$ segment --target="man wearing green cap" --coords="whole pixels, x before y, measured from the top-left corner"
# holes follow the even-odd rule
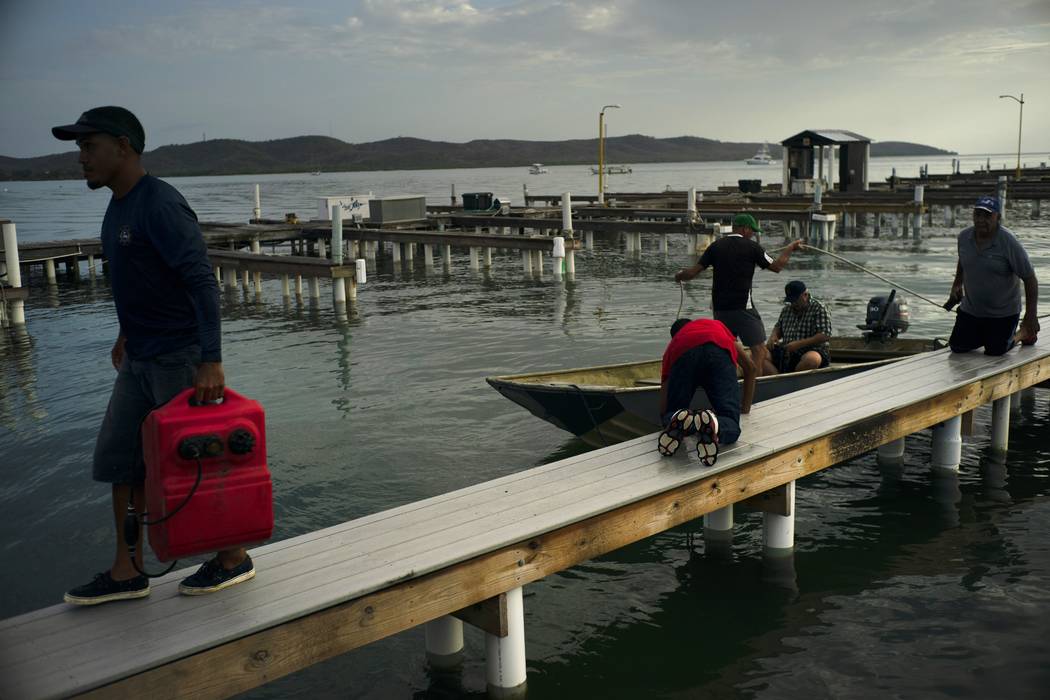
[[[680,270],[675,276],[675,281],[680,282],[692,279],[709,267],[714,267],[712,286],[712,308],[714,318],[725,324],[749,349],[754,363],[760,373],[766,365],[766,334],[761,317],[754,306],[751,294],[752,282],[755,266],[778,273],[786,266],[791,254],[802,246],[802,240],[795,240],[786,247],[777,259],[771,258],[758,242],[753,240],[753,234],[762,232],[754,216],[741,212],[733,218],[733,233],[716,241],[704,251],[696,265]]]

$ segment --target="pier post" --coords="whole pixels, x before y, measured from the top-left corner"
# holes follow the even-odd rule
[[[919,184],[914,187],[914,202],[916,206],[916,211],[913,217],[913,228],[912,237],[917,240],[921,238],[921,233],[923,221],[923,217],[922,208],[924,200],[924,185]]]
[[[789,550],[794,547],[795,503],[795,482],[791,481],[786,485],[787,491],[787,516],[768,512],[763,512],[763,538],[765,550]]]
[[[253,278],[253,288],[256,295],[261,295],[262,291],[262,287],[261,283],[262,277],[262,272],[254,272],[252,276]],[[261,243],[257,237],[252,239],[250,246],[251,252],[254,254],[261,255]]]
[[[1031,214],[1032,218],[1039,218],[1041,215],[1041,200],[1035,199],[1033,202]]]
[[[731,540],[733,535],[734,519],[733,504],[724,507],[706,514],[703,517],[704,534],[705,540],[722,542]]]
[[[404,259],[407,264],[411,267],[414,260],[415,243],[411,242],[406,242],[404,245]]]
[[[881,235],[881,232],[883,216],[882,212],[876,212],[874,215],[873,232],[873,236],[878,239]]]
[[[931,465],[934,469],[949,470],[957,470],[961,460],[961,416],[956,416],[937,424],[933,428],[931,455]]]
[[[45,260],[45,266],[46,278],[49,285],[57,285],[56,270],[54,259],[49,258]]]
[[[457,197],[456,192],[456,187],[453,182],[451,185],[451,192],[450,201],[452,206],[455,206]]]
[[[992,410],[991,443],[991,447],[997,451],[1006,452],[1008,448],[1011,407],[1011,396],[1008,395],[993,401]]]
[[[561,197],[562,219],[562,235],[568,238],[573,238],[572,208],[571,192],[564,192]]]
[[[261,211],[260,188],[260,184],[254,184],[254,198],[253,219],[257,220],[261,219]]]
[[[433,244],[424,244],[423,246],[425,267],[429,269],[429,268],[433,268],[434,264],[433,251]]]
[[[533,271],[538,277],[542,278],[543,274],[543,250],[534,250],[536,251],[531,251],[534,258],[533,263]]]
[[[425,641],[426,655],[429,665],[436,669],[449,669],[458,666],[462,661],[462,653],[464,646],[462,621],[452,616],[444,616],[425,624]]]
[[[956,226],[955,215],[955,207],[949,204],[944,207],[944,223],[945,227],[952,228]]]
[[[594,246],[594,235],[593,231],[584,231],[584,245],[586,250],[593,250]]]
[[[295,279],[295,291],[297,299],[303,299],[303,280],[301,274],[296,274]]]
[[[18,248],[16,224],[5,220],[1,225],[5,251],[6,274],[9,285],[14,288],[22,288],[19,252]],[[24,300],[20,299],[10,301],[9,316],[9,322],[14,326],[25,326]]]
[[[487,689],[490,696],[498,698],[523,697],[526,680],[526,665],[523,598],[523,589],[519,587],[506,592],[507,637],[500,637],[486,632],[486,671]]]
[[[451,251],[451,244],[445,244],[443,247],[443,263],[445,268],[450,270],[452,266]]]
[[[95,259],[94,255],[89,254],[87,257],[88,264],[87,266],[89,278],[93,279],[96,275],[97,271],[96,266]],[[218,281],[221,281],[221,278],[216,277]]]
[[[553,237],[552,262],[552,269],[554,278],[559,281],[562,277],[562,270],[566,254],[564,237],[560,236]]]
[[[532,274],[532,258],[531,251],[527,249],[522,250],[523,269],[524,273],[528,274]]]
[[[392,257],[392,262],[396,265],[401,265],[401,244],[395,241],[391,243]]]
[[[662,254],[668,254],[668,234],[661,234],[659,241],[659,252]]]
[[[527,208],[529,203],[527,198],[529,197],[527,184],[523,183],[522,187],[523,195],[523,207]]]
[[[1000,204],[1000,223],[1005,224],[1006,220],[1007,190],[1007,176],[1003,175],[998,177],[997,194]]]
[[[687,209],[689,222],[694,222],[697,218],[696,195],[696,187],[692,187],[688,189]]]
[[[310,294],[311,298],[318,300],[320,299],[320,285],[318,277],[310,277]]]
[[[343,261],[343,225],[340,206],[334,204],[331,208],[331,224],[332,264],[341,265]],[[332,277],[332,285],[333,303],[337,306],[346,304],[346,286],[341,278]]]
[[[469,249],[469,259],[470,269],[473,271],[477,271],[480,269],[479,260],[479,248],[472,245]]]
[[[291,297],[290,289],[290,279],[289,274],[285,273],[286,274],[282,274],[282,296],[285,300]]]
[[[877,449],[876,461],[879,465],[896,465],[903,461],[905,449],[905,438],[903,437],[881,445]]]
[[[492,251],[493,249],[489,247],[484,247],[484,254],[482,264],[485,269],[491,269],[493,265],[492,262]]]

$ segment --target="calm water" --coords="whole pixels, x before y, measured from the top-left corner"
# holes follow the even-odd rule
[[[761,562],[761,518],[741,511],[732,552],[705,552],[696,521],[526,587],[526,622],[530,697],[1044,697],[1050,678],[1050,460],[1048,392],[1041,390],[1015,415],[1006,465],[986,458],[988,410],[979,411],[977,436],[967,440],[958,479],[930,477],[928,433],[910,438],[902,473],[881,473],[871,454],[802,481],[799,489],[794,572],[773,572]],[[336,323],[326,291],[320,305],[281,301],[278,281],[267,279],[261,303],[224,291],[224,356],[229,385],[265,404],[280,539],[579,453],[585,446],[502,398],[484,383],[484,376],[658,357],[680,299],[671,275],[690,260],[681,236],[665,258],[648,238],[641,258],[625,257],[622,243],[611,236],[577,258],[576,283],[523,277],[519,254],[497,255],[491,274],[470,272],[465,251],[454,251],[452,272],[393,269],[388,255],[379,258],[349,323]],[[64,282],[50,291],[38,272],[29,281],[28,340],[0,334],[0,618],[56,603],[65,589],[108,565],[112,550],[108,489],[89,480],[90,454],[114,375],[107,356],[117,329],[106,282]],[[449,187],[508,194],[519,203],[523,182],[534,192],[593,192],[596,180],[584,166],[565,166],[531,177],[524,168],[172,179],[204,220],[243,221],[251,214],[251,184],[261,183],[264,216],[315,212],[314,196],[358,192],[425,194],[433,202],[447,201]],[[407,632],[251,692],[251,697],[455,697],[484,692],[483,636],[468,628],[466,660],[458,688],[426,674],[422,630]],[[108,198],[78,182],[0,183],[0,217],[16,221],[22,241],[95,236]],[[771,327],[785,281],[798,276],[826,303],[841,334],[863,320],[867,297],[889,291],[884,283],[816,253],[802,253],[782,276],[756,272],[756,304]],[[936,300],[945,297],[955,267],[952,233],[937,223],[924,241],[839,241],[837,251]],[[634,174],[609,178],[612,191],[709,188],[744,177],[778,181],[781,168],[708,163],[634,166]],[[1023,208],[1007,214],[1044,282],[1042,313],[1050,312],[1050,216],[1036,221]],[[947,335],[952,317],[913,298],[912,337]],[[872,178],[913,174],[927,161],[932,172],[948,172],[950,159],[874,160]],[[708,312],[710,278],[699,278],[688,286],[686,314]],[[964,159],[964,170],[984,163],[984,156]]]

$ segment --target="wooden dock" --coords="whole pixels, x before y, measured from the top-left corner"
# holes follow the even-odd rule
[[[743,439],[721,453],[715,468],[701,468],[688,442],[673,459],[658,456],[654,434],[254,549],[257,579],[213,596],[179,597],[175,584],[190,568],[159,580],[148,599],[88,608],[58,605],[0,622],[0,697],[22,700],[59,697],[227,697],[412,627],[428,623],[428,633],[455,630],[457,614],[486,630],[490,688],[508,691],[524,682],[524,637],[521,590],[528,583],[707,514],[707,532],[732,529],[731,506],[746,502],[765,511],[765,547],[788,554],[793,546],[795,480],[934,426],[933,467],[959,469],[961,415],[993,401],[993,445],[1006,449],[1010,395],[1050,379],[1050,341],[1044,339],[1030,347],[1015,348],[1002,357],[936,351],[756,405],[743,420]]]

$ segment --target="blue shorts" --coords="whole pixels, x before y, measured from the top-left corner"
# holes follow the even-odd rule
[[[195,345],[144,360],[132,360],[125,354],[116,378],[110,400],[96,443],[93,459],[93,479],[105,483],[139,485],[145,482],[145,473],[140,432],[143,420],[154,408],[162,406],[181,391],[192,386],[200,359],[200,347]]]

